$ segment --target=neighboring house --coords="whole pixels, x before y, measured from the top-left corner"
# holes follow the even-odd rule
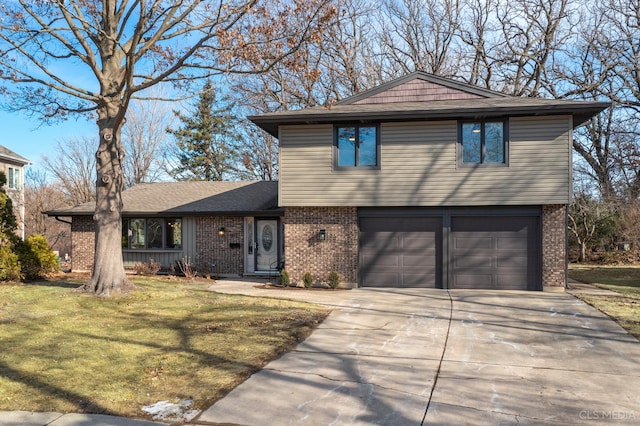
[[[212,262],[220,275],[272,273],[283,262],[293,281],[301,281],[305,272],[324,282],[332,271],[338,272],[343,286],[421,287],[538,290],[565,289],[567,261],[567,207],[572,193],[572,130],[608,107],[609,103],[513,97],[424,73],[416,72],[330,106],[270,113],[248,118],[280,140],[279,182],[191,182],[144,184],[124,191],[124,258],[127,265],[152,258],[167,265],[189,255],[200,272],[210,272]],[[74,269],[89,269],[93,261],[93,206],[85,205],[48,214],[73,217]]]
[[[14,213],[17,219],[18,225],[18,233],[23,239],[25,229],[24,225],[25,209],[24,178],[24,166],[32,164],[29,160],[19,155],[0,144],[0,171],[4,173],[7,179],[7,183],[5,187],[6,192],[11,199],[14,207]]]

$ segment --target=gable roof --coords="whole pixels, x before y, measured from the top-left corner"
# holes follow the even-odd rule
[[[0,160],[4,160],[20,164],[22,166],[31,164],[30,160],[29,160],[22,156],[16,153],[1,145],[0,146]]]
[[[176,215],[180,216],[199,215],[278,215],[283,212],[278,206],[278,181],[242,181],[236,182],[182,181],[139,184],[123,191],[123,216],[167,216]],[[46,212],[50,216],[78,216],[93,215],[95,208],[95,202],[90,202],[71,207],[58,209]]]
[[[279,125],[298,124],[320,124],[381,121],[404,121],[458,119],[477,119],[493,117],[516,116],[572,115],[574,129],[609,106],[610,102],[603,102],[533,98],[511,96],[440,77],[420,72],[416,72],[351,97],[328,107],[316,107],[293,111],[281,111],[246,117],[274,137],[278,137],[278,129]]]
[[[505,94],[449,79],[419,71],[415,71],[403,77],[398,78],[337,102],[336,105],[361,104],[425,101],[468,99],[494,97],[508,97]]]

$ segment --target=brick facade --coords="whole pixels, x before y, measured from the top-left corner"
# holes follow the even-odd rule
[[[286,207],[285,212],[285,266],[290,275],[292,282],[301,282],[305,273],[310,272],[316,281],[326,282],[329,274],[334,271],[340,275],[341,286],[357,287],[358,255],[358,219],[356,207]],[[319,233],[323,228],[327,232],[325,241],[320,240]]]
[[[198,272],[225,275],[241,275],[244,271],[244,217],[209,217],[197,217],[196,222],[196,252],[195,267]],[[211,262],[216,262],[216,271],[211,270]],[[218,235],[221,227],[225,228],[224,235]]]
[[[542,205],[542,279],[543,289],[561,291],[566,287],[567,249],[567,225],[566,220],[567,210],[567,206],[563,204],[556,205]]]
[[[92,216],[75,216],[72,220],[71,230],[72,250],[72,270],[76,272],[88,272],[92,271],[93,267],[95,252],[95,225]]]

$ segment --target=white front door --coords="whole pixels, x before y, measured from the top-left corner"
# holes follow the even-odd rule
[[[256,219],[256,270],[265,271],[276,269],[278,260],[278,221],[270,219]]]

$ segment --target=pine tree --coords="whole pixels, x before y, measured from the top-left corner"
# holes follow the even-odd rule
[[[179,112],[174,112],[182,123],[180,128],[166,130],[176,138],[177,147],[176,154],[178,165],[170,172],[177,180],[194,180],[217,181],[226,179],[233,176],[237,172],[239,136],[235,129],[237,120],[232,114],[232,106],[218,101],[215,91],[209,80],[204,86],[194,106],[191,115],[185,115]]]

